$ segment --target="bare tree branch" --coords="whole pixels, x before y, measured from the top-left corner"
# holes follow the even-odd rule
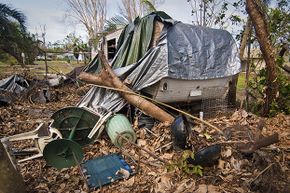
[[[71,16],[77,20],[79,22],[84,25],[88,34],[88,35],[90,42],[89,42],[91,47],[95,47],[100,34],[104,29],[104,24],[106,19],[107,7],[107,0],[66,0],[67,3],[70,8]]]

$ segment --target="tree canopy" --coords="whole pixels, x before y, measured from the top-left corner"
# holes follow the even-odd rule
[[[21,64],[23,63],[22,56],[21,58],[21,53],[24,53],[26,57],[26,62],[29,63],[33,62],[37,52],[37,44],[33,35],[27,33],[26,28],[26,19],[25,15],[21,12],[4,4],[0,3],[0,53],[6,53],[12,56]]]

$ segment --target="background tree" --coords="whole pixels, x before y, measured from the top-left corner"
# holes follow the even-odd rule
[[[289,1],[284,0],[281,0],[277,1],[277,7],[271,8],[269,10],[267,16],[268,14],[269,28],[270,36],[273,44],[277,49],[278,54],[277,63],[282,69],[289,73],[290,73],[290,66],[285,63],[284,59],[284,55],[288,53],[289,53],[290,41],[290,12]]]
[[[88,50],[87,44],[85,44],[80,36],[76,36],[76,34],[74,33],[69,33],[63,41],[63,44],[66,50],[69,51],[73,51],[73,53],[76,59],[78,59],[80,52],[87,52]],[[86,59],[85,57],[84,59]]]
[[[23,64],[23,60],[20,53],[24,53],[26,58],[26,64],[32,64],[38,52],[37,43],[34,35],[30,34],[26,32],[25,19],[26,21],[25,15],[19,11],[8,6],[0,3],[0,52],[6,53],[14,57],[18,62],[18,63]]]
[[[187,0],[187,1],[191,7],[191,13],[193,20],[193,24],[201,26],[210,27],[222,28],[224,29],[234,24],[238,24],[242,21],[241,19],[242,11],[241,7],[243,6],[243,1],[239,0],[232,2],[233,1],[215,0]]]
[[[282,112],[290,115],[290,79],[289,74],[290,70],[289,63],[289,49],[290,29],[289,18],[290,20],[289,9],[289,2],[285,0],[277,0],[274,5],[268,6],[262,5],[258,5],[259,12],[262,12],[265,16],[265,22],[267,22],[267,29],[268,34],[267,38],[273,50],[274,54],[272,55],[275,65],[274,65],[276,76],[273,80],[276,87],[276,93],[273,100],[269,103],[269,99],[267,95],[269,85],[269,75],[273,71],[269,72],[268,64],[266,62],[266,68],[256,68],[259,64],[252,62],[252,74],[251,78],[249,82],[249,92],[251,97],[255,102],[250,104],[254,111],[257,111],[266,116],[273,116],[278,113]],[[262,59],[258,61],[261,63],[263,61],[267,62],[262,52]],[[255,44],[256,38],[259,34],[254,34],[253,39]]]
[[[107,32],[108,33],[124,27],[131,22],[132,22],[139,16],[143,16],[157,10],[156,8],[157,4],[161,3],[161,1],[155,0],[122,0],[122,5],[118,8],[120,8],[121,14],[116,15],[107,20],[106,19],[105,32]]]
[[[107,9],[107,1],[105,0],[66,0],[66,1],[70,8],[70,16],[72,17],[82,24],[85,28],[87,32],[89,40],[89,45],[91,49],[93,55],[97,54],[96,53],[96,49],[100,36],[101,38],[101,33],[103,32],[106,19]]]
[[[154,11],[156,11],[156,5],[160,2],[157,0],[122,0],[122,3],[120,7],[121,13],[122,16],[127,19],[128,23],[131,22],[133,22],[135,18],[139,16],[143,16],[150,13]]]
[[[265,100],[263,110],[263,115],[268,115],[270,110],[270,105],[275,101],[278,89],[277,84],[276,61],[275,63],[276,55],[275,50],[269,38],[270,38],[270,34],[268,29],[265,12],[262,9],[263,2],[260,0],[246,0],[246,9],[253,23],[257,39],[260,45],[261,52],[266,64],[266,83],[267,85],[265,93]]]

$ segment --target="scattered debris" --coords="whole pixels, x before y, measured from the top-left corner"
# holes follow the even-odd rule
[[[140,113],[141,114],[137,115],[138,119],[138,128],[148,128],[146,129],[151,130],[154,126],[156,122],[157,121],[153,118],[144,114],[145,113],[140,112]]]
[[[10,105],[12,101],[11,102],[11,98],[6,96],[1,96],[0,94],[0,107],[5,107]]]
[[[215,165],[213,164],[217,164],[219,157],[220,159],[221,151],[221,145],[217,144],[205,148],[195,153],[194,158],[193,160],[190,156],[188,159],[188,162],[193,165],[199,165],[204,167],[205,166],[209,167]]]
[[[290,154],[289,147],[289,133],[290,121],[289,116],[282,115],[272,118],[264,118],[265,125],[261,132],[262,136],[269,136],[275,132],[279,133],[279,142],[271,146],[255,151],[250,157],[246,157],[239,153],[236,145],[243,141],[251,141],[252,133],[256,132],[260,118],[247,112],[248,116],[235,119],[224,116],[206,120],[222,129],[231,128],[231,137],[225,141],[222,135],[217,134],[213,128],[204,125],[204,129],[213,136],[211,140],[199,137],[195,130],[190,137],[189,141],[196,152],[213,144],[220,143],[222,147],[222,151],[219,162],[224,162],[216,167],[204,167],[202,176],[184,174],[177,170],[172,173],[166,171],[166,167],[158,160],[131,144],[126,145],[124,148],[129,154],[129,156],[113,145],[105,132],[95,143],[83,147],[84,155],[84,160],[88,160],[98,157],[113,153],[120,153],[126,156],[124,158],[132,168],[140,168],[133,178],[132,176],[127,180],[122,180],[117,183],[112,183],[108,186],[104,186],[100,189],[105,192],[134,192],[151,191],[156,192],[164,186],[157,186],[161,181],[165,183],[170,182],[168,188],[173,192],[188,187],[188,191],[192,192],[197,191],[200,184],[217,186],[227,192],[244,192],[264,190],[263,192],[267,192],[270,187],[279,191],[287,190],[287,186],[290,174],[289,168]],[[18,164],[20,168],[27,187],[27,192],[72,192],[77,191],[82,192],[87,192],[84,182],[80,176],[78,169],[75,167],[68,169],[57,170],[48,166],[44,159],[36,159],[23,162]],[[34,124],[41,122],[40,118],[45,117],[46,112],[55,111],[65,106],[77,104],[80,96],[75,93],[76,87],[69,86],[62,88],[64,92],[68,94],[62,96],[58,102],[52,104],[31,104],[24,102],[5,108],[0,108],[1,117],[0,128],[1,133],[7,136],[32,130]],[[134,128],[138,139],[143,139],[142,147],[169,162],[180,157],[180,152],[172,150],[172,140],[169,126],[162,124],[157,124],[151,130],[155,135],[150,134],[144,129]],[[31,144],[27,142],[18,143],[16,142],[10,142],[15,146],[21,148]],[[272,163],[276,163],[260,175],[259,174]],[[39,113],[28,113],[33,109],[39,110]],[[235,127],[242,123],[247,123],[242,127]],[[48,112],[47,121],[51,119]],[[136,161],[132,162],[130,156]],[[254,182],[251,181],[258,176]],[[273,182],[269,186],[269,181]],[[41,109],[47,109],[43,112]],[[198,123],[195,127],[199,127]]]
[[[184,116],[179,116],[175,118],[175,119],[171,125],[171,130],[173,137],[174,145],[179,148],[184,149],[186,148],[187,140],[188,137],[191,129],[188,122],[187,121]]]
[[[275,143],[277,143],[279,142],[279,138],[278,133],[275,133],[270,136],[266,137],[262,137],[262,138],[255,140],[257,141],[246,143],[248,144],[242,144],[239,146],[239,150],[244,153],[249,154],[253,153],[257,150],[263,147],[265,147]]]
[[[106,131],[112,142],[116,147],[122,147],[124,142],[124,139],[122,138],[125,138],[132,143],[135,143],[136,139],[136,135],[133,129],[131,124],[127,118],[127,117],[121,114],[117,114],[113,116],[107,121],[106,127]]]
[[[109,154],[104,156],[85,161],[82,165],[84,172],[88,179],[88,184],[90,188],[100,188],[105,185],[121,179],[125,179],[127,180],[132,174],[133,176],[133,171],[131,168],[122,157],[121,155],[115,154]]]
[[[49,100],[49,92],[45,91],[44,87],[36,84],[30,90],[31,102],[19,101],[15,104],[0,109],[1,116],[0,133],[21,149],[20,154],[26,154],[27,146],[36,145],[36,154],[18,161],[29,192],[77,192],[88,191],[87,184],[91,188],[100,188],[104,192],[218,192],[222,190],[226,192],[246,192],[250,191],[277,192],[287,189],[290,174],[289,165],[289,116],[282,115],[261,121],[258,117],[243,110],[235,111],[231,117],[218,117],[208,120],[200,119],[182,110],[155,100],[159,97],[163,102],[188,101],[202,98],[206,90],[228,90],[228,85],[240,70],[239,63],[236,59],[236,47],[232,37],[224,31],[192,26],[175,22],[163,12],[157,12],[142,19],[138,19],[125,30],[122,38],[124,45],[118,45],[120,50],[111,66],[101,51],[78,77],[99,86],[91,88],[81,100],[78,91],[83,92],[83,89],[61,84],[62,80],[52,81],[51,85],[62,87],[63,96],[55,101]],[[150,128],[138,128],[138,123],[132,127],[126,116],[115,113],[128,110],[124,107],[129,104],[151,117],[162,122]],[[223,44],[228,49],[208,51],[208,45],[200,45],[187,38],[193,32],[198,39],[201,34],[215,34],[209,44],[214,48],[216,43]],[[16,76],[1,81],[2,86],[11,83],[13,92],[30,86],[26,81],[18,81]],[[159,106],[161,104],[203,124],[194,130],[183,117],[177,117]],[[39,118],[52,123],[45,127],[47,132],[43,134],[39,126],[35,131],[30,131],[36,123],[41,122]],[[146,37],[141,44],[133,42],[133,36],[142,34],[156,37]],[[54,112],[51,117],[47,115],[40,117],[35,112],[45,113],[41,108]],[[229,93],[213,91],[211,97],[225,97]],[[194,59],[186,52],[179,52],[188,47],[196,52]],[[187,151],[191,153],[185,158],[186,164],[179,167],[169,167],[178,165]],[[187,150],[183,151],[173,151],[172,140],[174,145]],[[80,179],[80,173],[88,178],[87,183]],[[182,84],[190,84],[185,93]],[[27,139],[31,142],[19,142],[18,139]],[[264,148],[274,142],[276,147]],[[192,88],[192,81],[200,83]],[[111,183],[119,179],[125,179],[119,183]],[[43,155],[44,159],[33,160]],[[143,97],[144,92],[151,97]],[[59,171],[47,166],[57,167]],[[180,43],[177,38],[185,40]],[[29,114],[33,108],[37,110]],[[164,33],[160,36],[161,28]],[[176,81],[169,78],[181,79]],[[218,167],[211,167],[217,163]],[[269,188],[269,181],[273,182]],[[180,38],[177,33],[183,34]],[[130,33],[136,29],[136,33]],[[190,81],[185,83],[183,79]]]
[[[30,86],[30,85],[27,80],[23,77],[18,75],[13,75],[4,79],[0,80],[0,91],[8,91],[17,94],[19,94],[24,91],[28,91],[27,90]]]
[[[33,103],[46,103],[51,102],[51,95],[49,89],[39,89],[39,90],[35,92],[31,95],[30,94],[30,98],[29,98],[32,104]]]

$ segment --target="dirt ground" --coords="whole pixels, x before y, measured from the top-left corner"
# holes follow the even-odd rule
[[[105,132],[95,143],[84,148],[85,160],[111,153],[121,153],[136,173],[127,179],[117,181],[96,190],[88,190],[85,181],[77,167],[59,170],[49,167],[43,158],[36,159],[19,164],[20,171],[23,176],[28,192],[54,192],[58,193],[67,192],[77,193],[86,192],[195,192],[199,193],[230,192],[240,193],[251,192],[270,193],[279,192],[290,193],[290,116],[280,114],[273,118],[261,118],[243,110],[234,111],[228,116],[221,116],[207,121],[216,126],[223,131],[223,135],[209,127],[196,123],[192,130],[192,134],[189,141],[192,148],[195,152],[212,144],[220,144],[222,148],[221,156],[216,164],[210,167],[204,167],[202,176],[195,174],[188,175],[175,165],[181,160],[183,152],[167,144],[172,141],[169,127],[162,124],[157,124],[149,131],[143,128],[138,128],[135,120],[134,129],[137,135],[137,144],[150,151],[167,162],[167,165],[132,146],[128,145],[120,150],[114,146]],[[61,108],[75,105],[89,88],[85,85],[78,87],[72,84],[50,90],[55,96],[56,101],[43,104],[36,104],[24,98],[6,107],[0,107],[0,135],[3,137],[33,130],[40,122],[49,121],[53,112]],[[273,134],[275,132],[279,133],[279,142],[260,149],[251,154],[244,154],[240,152],[239,145],[244,142],[251,141]],[[16,148],[23,148],[28,146],[31,141],[12,144]]]

